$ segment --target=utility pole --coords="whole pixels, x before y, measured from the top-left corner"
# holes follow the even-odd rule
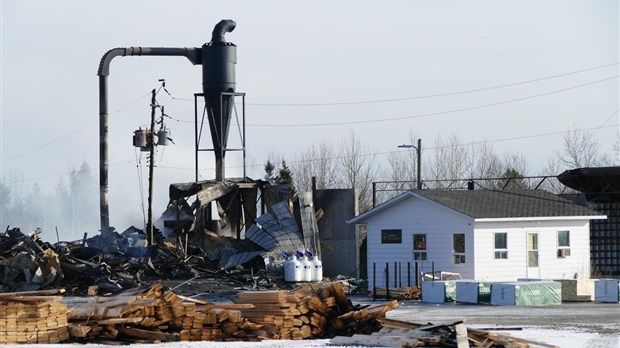
[[[421,165],[421,153],[422,151],[421,138],[418,138],[417,143],[417,154],[418,158],[417,159],[417,189],[420,190],[422,189]]]
[[[155,245],[154,234],[154,228],[152,218],[153,187],[154,164],[155,130],[155,117],[157,105],[156,100],[156,91],[154,88],[152,91],[151,108],[152,108],[151,115],[151,122],[149,134],[149,138],[147,140],[147,144],[149,148],[149,184],[148,207],[148,215],[147,226],[149,242],[149,245]]]
[[[416,188],[419,190],[423,189],[422,188],[421,167],[421,153],[422,149],[421,140],[420,137],[417,141],[417,146],[416,146],[412,144],[406,144],[398,145],[398,148],[412,148],[416,151],[417,157],[417,173],[416,184],[417,182]]]

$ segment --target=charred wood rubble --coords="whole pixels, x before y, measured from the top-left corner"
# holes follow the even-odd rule
[[[100,294],[114,293],[157,279],[188,279],[217,278],[229,283],[231,287],[245,285],[263,285],[271,287],[282,278],[282,251],[308,250],[320,257],[319,237],[315,212],[310,203],[299,202],[288,185],[272,185],[267,182],[244,179],[213,181],[171,185],[168,209],[154,222],[155,232],[153,237],[133,226],[120,233],[113,229],[82,240],[47,242],[41,238],[44,231],[38,229],[26,234],[18,228],[7,228],[4,233],[0,232],[0,292],[30,291],[63,287],[71,294],[85,295],[89,286],[97,285]]]

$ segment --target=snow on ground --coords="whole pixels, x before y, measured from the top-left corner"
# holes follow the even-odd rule
[[[620,348],[620,332],[603,334],[572,327],[567,327],[562,329],[554,328],[532,327],[525,327],[518,331],[498,331],[504,334],[508,333],[513,336],[549,344],[557,345],[563,348],[582,348],[586,347],[607,348]],[[274,340],[258,342],[177,342],[157,344],[133,344],[129,346],[132,348],[152,348],[156,347],[175,348],[195,348],[208,346],[210,348],[292,348],[319,347],[326,347],[331,346],[329,338],[319,340]],[[41,344],[37,345],[15,345],[15,347],[22,348],[68,348],[85,347],[85,345],[79,344]],[[88,344],[87,347],[111,348],[107,345],[93,344]],[[345,346],[351,348],[358,348],[362,346]],[[2,347],[12,347],[9,345]]]

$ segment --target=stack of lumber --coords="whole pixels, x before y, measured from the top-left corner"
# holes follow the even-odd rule
[[[61,290],[55,290],[47,291],[40,291],[5,293],[0,294],[0,345],[20,343],[57,343],[66,341],[70,338],[67,329],[67,306],[58,301],[63,297],[52,295],[64,292]]]
[[[417,300],[420,299],[421,293],[420,289],[417,287],[406,287],[402,288],[389,288],[389,298],[413,300]],[[375,288],[373,294],[377,297],[386,298],[388,294],[388,290],[385,288]]]
[[[171,291],[165,291],[160,283],[156,283],[145,291],[135,290],[126,291],[111,297],[90,297],[80,302],[69,303],[74,307],[69,317],[69,333],[75,341],[102,341],[149,342],[192,341],[217,341],[234,338],[245,339],[244,329],[253,324],[244,322],[239,309],[253,307],[253,305],[215,304],[180,296]]]
[[[363,307],[353,306],[345,294],[342,284],[337,282],[329,284],[309,285],[293,291],[253,291],[239,292],[233,302],[239,304],[254,304],[255,308],[241,310],[242,316],[252,322],[262,325],[262,329],[251,332],[245,332],[250,336],[260,339],[300,339],[333,337],[337,335],[347,335],[357,332],[371,333],[380,329],[380,325],[376,318],[385,317],[385,312],[398,307],[398,302],[394,300],[386,303]]]
[[[382,326],[381,330],[370,335],[356,334],[350,337],[340,336],[335,337],[331,340],[331,344],[338,345],[351,345],[377,347],[417,347],[442,346],[463,348],[476,347],[496,347],[515,348],[542,347],[555,348],[560,346],[523,339],[506,334],[477,329],[468,329],[463,321],[436,325],[430,324],[421,324],[383,318],[379,320]]]

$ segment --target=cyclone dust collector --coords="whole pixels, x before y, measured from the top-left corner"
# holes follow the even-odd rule
[[[105,53],[100,62],[98,71],[99,81],[100,139],[100,206],[101,230],[103,234],[111,232],[109,227],[108,166],[108,117],[107,78],[111,61],[115,56],[183,56],[190,60],[194,65],[202,65],[203,79],[202,83],[205,106],[207,112],[216,164],[215,174],[216,180],[221,181],[224,177],[226,146],[234,100],[236,82],[235,78],[236,46],[232,43],[226,42],[224,37],[225,33],[234,31],[236,24],[233,20],[222,20],[213,29],[211,42],[205,44],[199,48],[134,47],[122,48],[115,48]]]

